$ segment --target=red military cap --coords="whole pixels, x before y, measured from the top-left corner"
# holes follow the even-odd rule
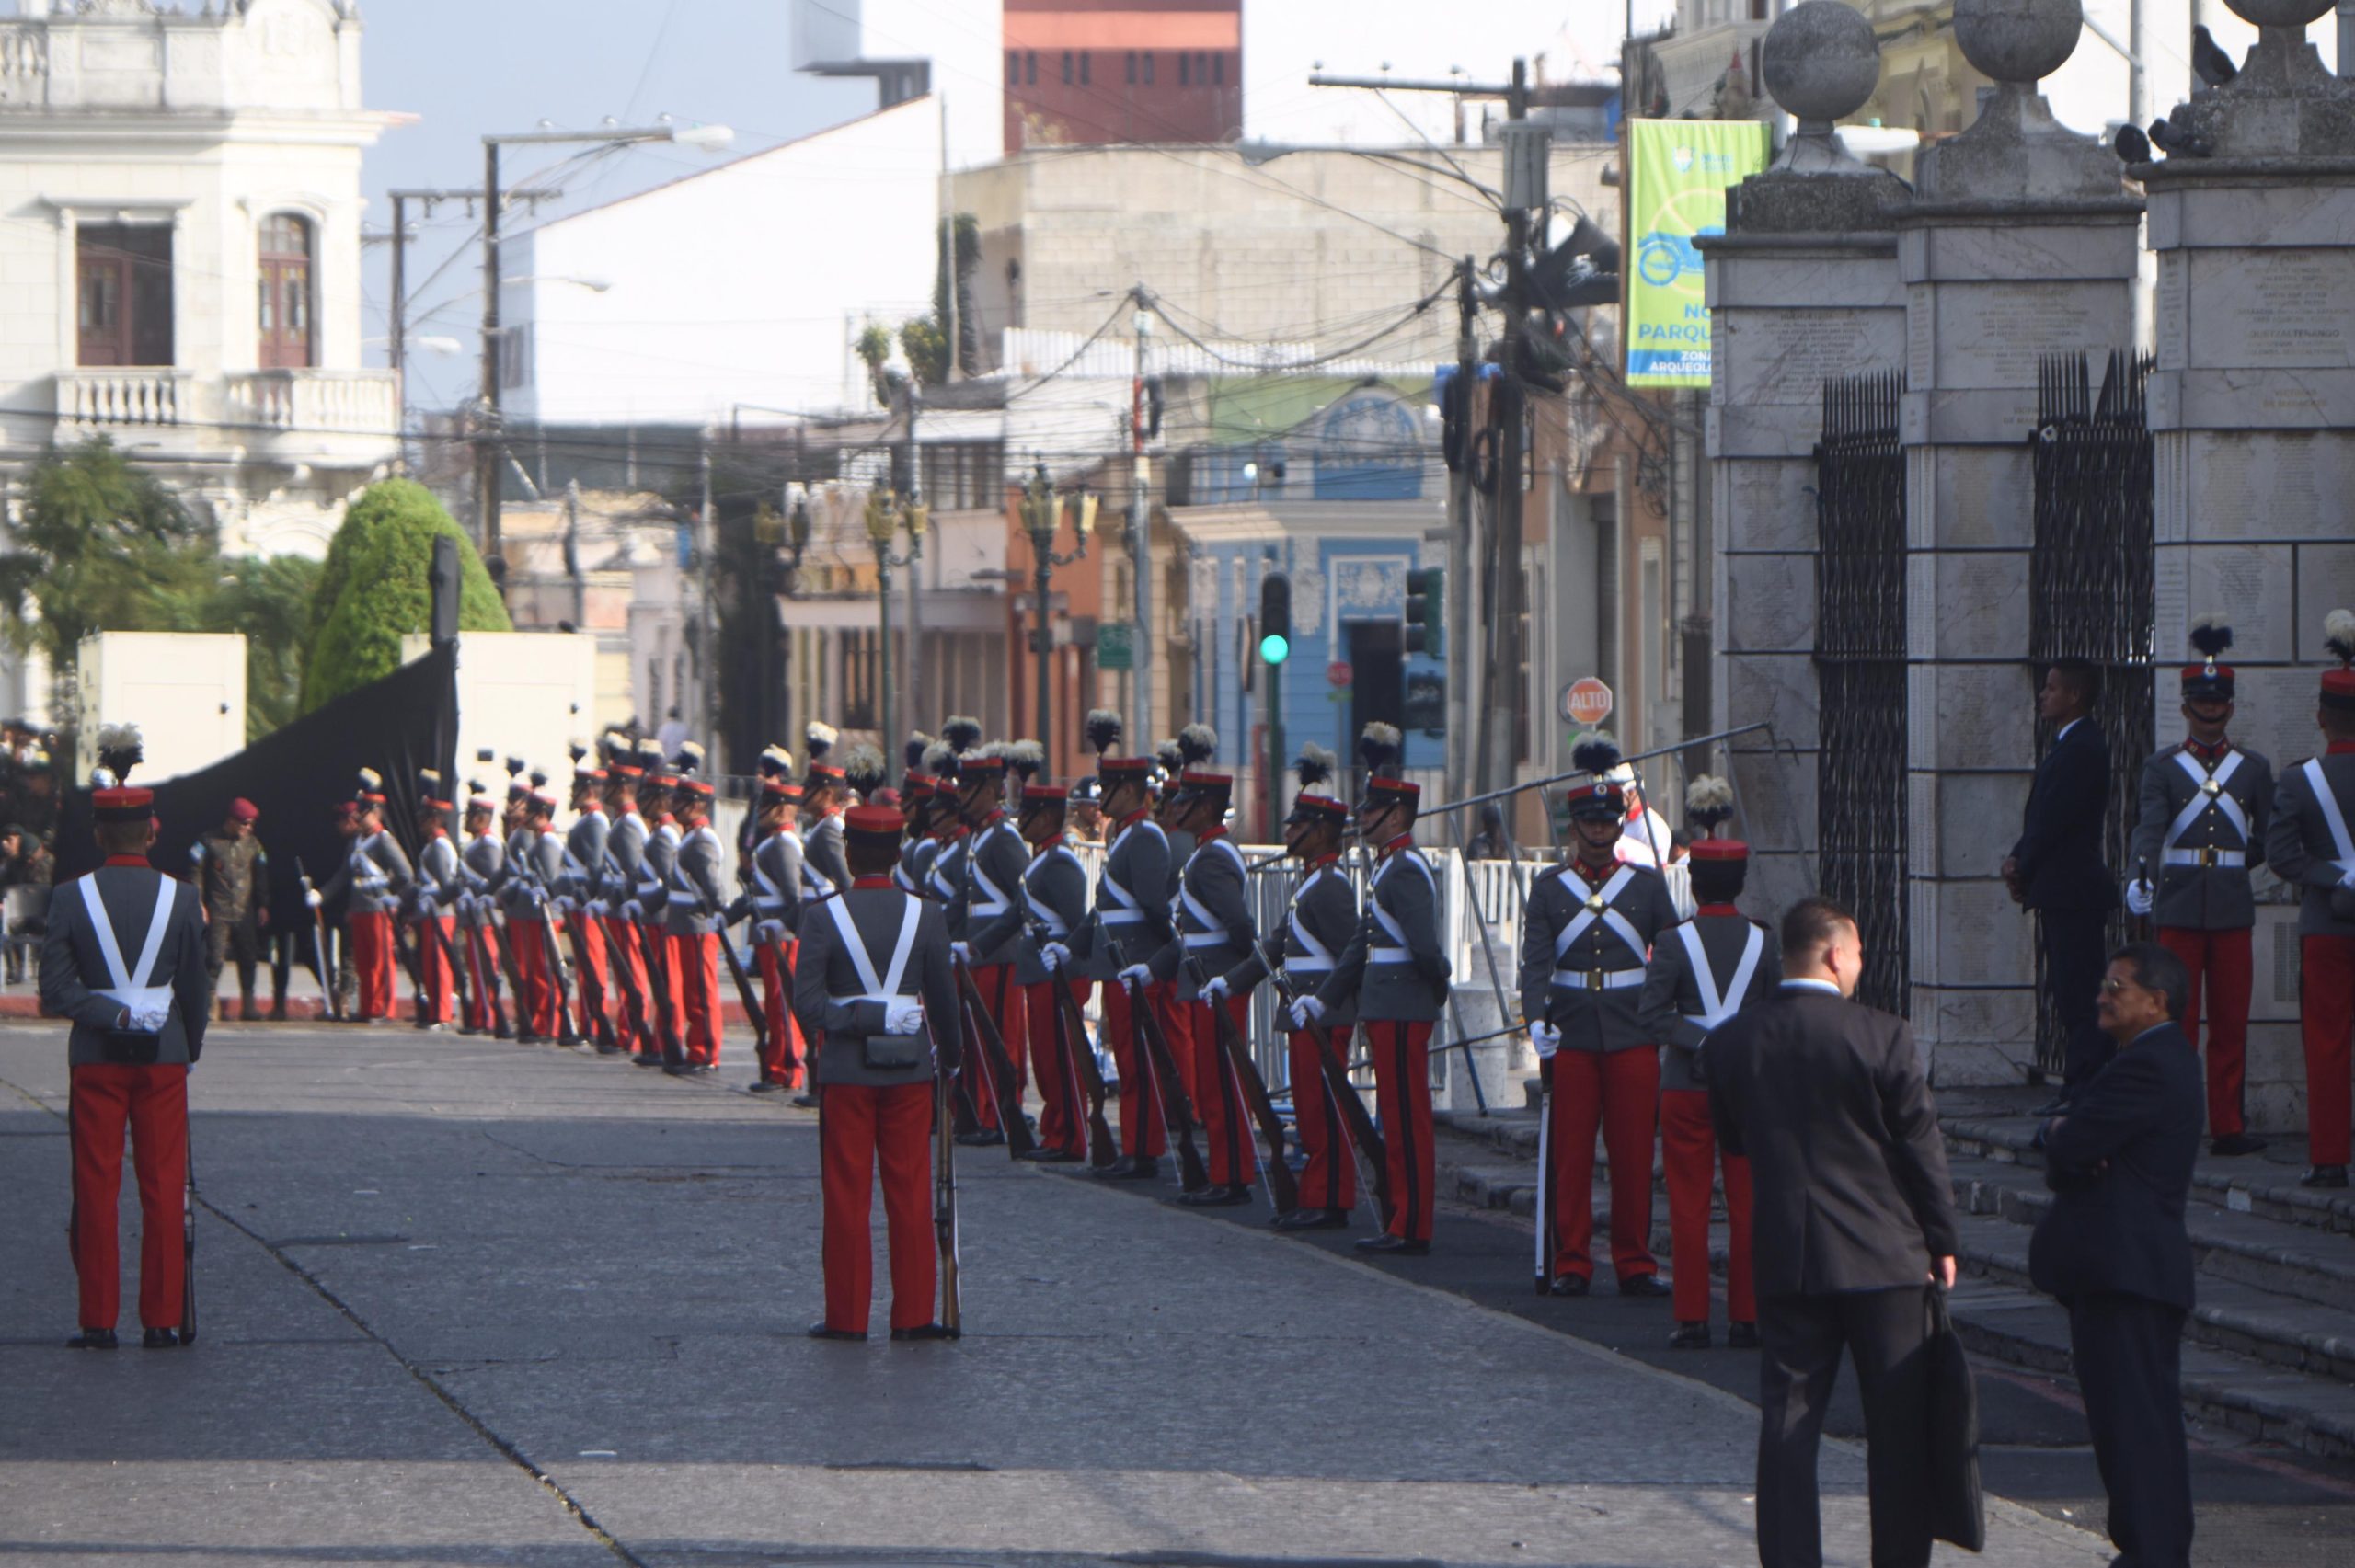
[[[978,775],[1002,775],[1007,766],[1007,758],[1001,753],[979,753],[959,758],[959,771],[960,782],[970,782]]]
[[[237,797],[231,802],[228,813],[231,818],[242,822],[250,823],[256,821],[258,816],[258,808],[248,800],[243,797]]]
[[[1148,776],[1157,764],[1157,759],[1149,756],[1105,758],[1099,760],[1099,772],[1108,777],[1136,778]]]
[[[1741,862],[1750,857],[1750,848],[1745,841],[1737,840],[1710,838],[1694,841],[1689,848],[1690,858],[1696,862]]]
[[[1368,779],[1365,787],[1367,799],[1371,800],[1378,796],[1384,796],[1411,805],[1419,804],[1420,784],[1400,778],[1376,775]]]
[[[94,791],[93,796],[93,813],[95,820],[106,822],[144,821],[152,818],[155,795],[151,788],[131,786],[121,786]]]
[[[781,802],[798,804],[802,797],[802,789],[799,784],[781,775],[771,774],[763,779],[761,791],[764,803]]]
[[[872,805],[861,805],[848,809],[844,815],[845,832],[852,837],[896,844],[905,831],[905,823],[897,808]]]
[[[686,793],[707,799],[714,795],[713,786],[709,781],[698,777],[685,776],[677,781],[676,788]]]
[[[1065,787],[1059,784],[1032,783],[1025,785],[1023,793],[1023,803],[1025,811],[1047,806],[1065,807],[1068,803],[1068,795]]]

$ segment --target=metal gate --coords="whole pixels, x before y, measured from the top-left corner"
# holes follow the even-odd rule
[[[2123,879],[2136,813],[2139,773],[2154,743],[2154,460],[2145,411],[2145,384],[2153,362],[2146,355],[2115,350],[2108,353],[2097,390],[2088,355],[2046,355],[2039,363],[2038,427],[2033,440],[2034,526],[2030,563],[2030,643],[2038,672],[2058,658],[2081,658],[2101,669],[2101,691],[2093,715],[2108,742],[2110,791],[2104,824],[2104,862]],[[2062,1067],[2064,1039],[2046,1000],[2040,944],[2038,959],[2037,1066],[2055,1077]],[[2111,916],[2112,944],[2125,940],[2127,917],[2122,909]],[[2039,734],[2039,758],[2051,737]]]
[[[1908,1011],[1906,563],[1904,459],[1899,443],[1900,375],[1888,372],[1824,383],[1822,435],[1816,446],[1818,525],[1816,647],[1821,738],[1818,770],[1820,887],[1856,913],[1867,953],[1857,1000],[1901,1015]]]

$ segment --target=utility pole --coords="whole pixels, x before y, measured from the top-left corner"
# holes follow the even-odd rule
[[[1478,662],[1469,633],[1473,624],[1471,567],[1475,492],[1470,471],[1471,445],[1468,427],[1456,430],[1460,460],[1450,475],[1446,624],[1453,635],[1447,643],[1448,792],[1452,797],[1470,794],[1476,744],[1474,728],[1477,705],[1471,698],[1473,677]],[[1457,347],[1457,394],[1467,425],[1476,390],[1477,318],[1474,258],[1467,254],[1459,264],[1457,281],[1459,332]]]
[[[888,760],[909,730],[918,727],[922,707],[921,534],[915,535],[906,564],[906,604],[904,643],[905,725],[897,729],[886,727],[880,747]],[[907,390],[907,429],[908,498],[912,507],[925,503],[921,470],[921,449],[916,438],[921,398],[912,380]],[[888,707],[891,694],[885,693]]]
[[[1528,463],[1524,444],[1526,397],[1518,375],[1528,306],[1527,265],[1530,207],[1513,205],[1509,195],[1506,212],[1505,279],[1500,302],[1503,314],[1503,373],[1498,379],[1495,403],[1496,522],[1491,570],[1495,589],[1483,607],[1491,623],[1495,657],[1485,672],[1488,714],[1482,727],[1485,757],[1475,778],[1480,792],[1499,788],[1511,782],[1518,761],[1520,730],[1523,718],[1518,703],[1524,586],[1522,561],[1524,530],[1522,476]],[[1513,162],[1512,125],[1526,120],[1529,101],[1526,60],[1515,59],[1508,97],[1507,164]],[[1535,166],[1542,177],[1545,155],[1541,143]]]
[[[721,619],[717,602],[715,560],[718,531],[714,507],[710,429],[706,426],[699,435],[700,505],[698,514],[697,558],[703,631],[701,726],[707,755],[714,769],[723,769],[728,765],[720,746],[719,719],[719,671],[722,654]]]
[[[406,282],[406,246],[408,237],[407,217],[409,203],[418,203],[429,220],[436,205],[445,201],[465,201],[470,214],[483,193],[473,188],[457,189],[406,189],[388,191],[392,206],[391,296],[388,313],[388,366],[395,373],[402,400],[401,426],[405,431],[408,292]],[[505,200],[528,203],[533,206],[562,197],[562,189],[544,187],[509,192]]]
[[[500,387],[500,142],[485,137],[484,226],[479,427],[477,457],[477,521],[484,562],[495,589],[504,598],[506,590],[506,568],[501,542]]]
[[[960,356],[959,308],[959,255],[950,171],[948,119],[946,93],[938,94],[939,105],[941,173],[939,184],[940,231],[946,282],[944,314],[948,350],[945,383],[953,383],[958,378]]]
[[[1141,753],[1155,743],[1152,729],[1152,638],[1150,634],[1152,593],[1148,493],[1149,475],[1144,420],[1147,348],[1152,327],[1142,282],[1132,287],[1134,349],[1132,414],[1132,489],[1129,514],[1129,546],[1132,559],[1134,633],[1132,639],[1132,730]]]

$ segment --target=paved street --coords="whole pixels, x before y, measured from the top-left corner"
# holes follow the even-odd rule
[[[1477,1304],[1447,1286],[1445,1254],[1428,1261],[1429,1282],[981,1152],[963,1161],[967,1339],[955,1345],[817,1345],[800,1333],[819,1314],[814,1119],[718,1083],[676,1082],[573,1052],[377,1030],[219,1029],[196,1076],[192,1143],[199,1181],[202,1342],[190,1353],[71,1354],[62,1037],[47,1025],[0,1030],[0,1178],[16,1196],[1,1218],[0,1553],[48,1563],[654,1563],[1357,1561],[1727,1565],[1752,1562],[1747,1481],[1755,1417],[1735,1395]],[[2064,1524],[2003,1504],[1993,1515],[1988,1564],[2100,1564],[2101,1544]],[[1862,1562],[1861,1460],[1844,1446],[1826,1451],[1827,1532],[1834,1562]]]

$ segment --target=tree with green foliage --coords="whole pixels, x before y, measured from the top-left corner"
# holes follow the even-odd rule
[[[305,713],[398,669],[404,635],[429,631],[431,601],[431,567],[434,538],[446,535],[457,541],[461,569],[458,623],[460,631],[511,631],[509,616],[469,539],[430,492],[413,481],[395,479],[371,486],[351,502],[330,546],[312,603],[307,656],[302,676],[301,710]]]
[[[932,313],[903,323],[898,335],[913,379],[921,388],[941,384],[950,379],[947,322],[950,269],[949,256],[950,223],[944,222],[936,227],[936,278]],[[972,281],[982,257],[977,216],[962,212],[954,216],[958,367],[970,375],[978,364],[979,331],[972,302]]]
[[[58,711],[74,712],[77,646],[95,632],[190,630],[218,576],[214,534],[166,485],[131,464],[105,437],[98,437],[69,449],[53,449],[37,461],[28,475],[13,550],[0,556],[0,626],[16,649],[45,654],[56,683]]]

